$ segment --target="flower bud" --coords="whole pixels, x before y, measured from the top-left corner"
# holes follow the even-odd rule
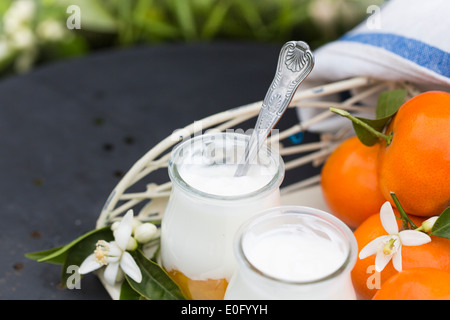
[[[430,233],[435,223],[439,216],[434,216],[428,219],[423,222],[421,227],[424,232],[429,233]]]
[[[137,249],[138,245],[138,244],[135,238],[134,237],[130,237],[126,248],[127,251],[132,251],[136,249]]]
[[[157,228],[154,224],[148,223],[143,223],[143,224],[136,228],[134,235],[134,236],[138,242],[143,244],[147,243],[154,238],[157,232]]]
[[[115,221],[111,226],[111,231],[114,231],[112,232],[116,231],[120,223],[120,221]]]
[[[142,225],[142,222],[139,220],[135,218],[133,218],[132,223],[132,233],[134,234],[137,228],[141,225]]]

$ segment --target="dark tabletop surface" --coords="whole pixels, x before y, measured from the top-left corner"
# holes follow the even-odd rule
[[[263,99],[273,77],[281,45],[215,43],[211,44],[149,46],[95,53],[89,56],[38,67],[32,73],[0,79],[0,198],[0,299],[44,299],[111,299],[94,273],[87,275],[81,280],[81,289],[61,289],[59,283],[61,266],[36,262],[25,258],[24,253],[44,250],[66,244],[93,228],[103,205],[112,190],[132,165],[151,148],[175,130],[215,113]],[[279,123],[280,127],[298,121],[294,112],[288,112]],[[312,175],[316,169],[305,166],[295,179]],[[288,176],[283,184],[291,183]],[[305,139],[317,139],[313,135]]]

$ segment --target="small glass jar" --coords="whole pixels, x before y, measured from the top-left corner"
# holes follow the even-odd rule
[[[172,192],[162,219],[161,232],[161,261],[164,268],[179,286],[188,299],[223,299],[227,285],[236,267],[236,261],[233,251],[233,242],[236,231],[245,220],[265,209],[280,205],[280,193],[279,188],[284,176],[284,164],[279,154],[267,146],[261,147],[257,163],[252,164],[248,174],[242,177],[234,177],[234,173],[243,154],[249,135],[234,133],[221,133],[200,135],[184,142],[174,149],[169,162],[169,175],[172,182]]]
[[[242,225],[236,236],[234,247],[238,263],[238,267],[229,284],[225,296],[225,300],[277,300],[281,299],[286,300],[294,299],[299,300],[338,300],[342,299],[355,300],[356,296],[351,279],[351,271],[356,261],[357,251],[357,242],[351,230],[341,221],[334,216],[323,211],[307,207],[295,206],[280,206],[265,211],[251,218]]]

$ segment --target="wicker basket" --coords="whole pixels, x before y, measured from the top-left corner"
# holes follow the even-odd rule
[[[167,170],[168,162],[173,146],[185,138],[196,134],[198,130],[211,129],[222,131],[235,128],[243,122],[257,117],[262,101],[253,103],[212,115],[201,120],[201,127],[191,124],[164,139],[150,150],[133,165],[113,190],[106,202],[98,218],[96,228],[108,225],[120,218],[129,208],[134,210],[135,217],[143,221],[157,221],[161,219],[171,191],[171,181],[158,184],[153,182],[150,174],[158,170]],[[376,97],[381,91],[400,88],[408,90],[408,99],[420,93],[414,86],[405,82],[398,82],[382,81],[365,77],[357,77],[306,89],[300,89],[292,100],[289,108],[315,108],[323,110],[312,118],[280,131],[276,134],[269,137],[268,143],[279,143],[278,149],[282,157],[288,156],[294,160],[285,161],[286,176],[294,168],[310,163],[318,166],[325,161],[327,157],[341,142],[352,134],[351,126],[347,126],[332,134],[327,133],[321,134],[320,141],[285,147],[282,141],[293,135],[307,130],[313,125],[334,115],[328,108],[335,107],[354,112],[361,112],[367,114],[374,114],[375,106],[366,101],[376,101]],[[326,205],[323,200],[320,187],[320,174],[281,188],[281,200],[283,205],[304,205],[326,210]],[[119,295],[119,288],[110,286],[103,281],[101,274],[99,274],[100,279],[113,299],[117,299]],[[350,97],[340,102],[332,101],[328,98],[337,94],[351,92]],[[135,191],[137,185],[145,190]]]

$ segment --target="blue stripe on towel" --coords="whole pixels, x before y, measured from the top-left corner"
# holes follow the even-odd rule
[[[387,50],[402,57],[443,76],[450,78],[450,53],[444,51],[435,47],[414,39],[404,37],[392,34],[382,33],[365,33],[361,34],[347,34],[339,39],[343,41],[349,41],[362,43],[382,48]]]

